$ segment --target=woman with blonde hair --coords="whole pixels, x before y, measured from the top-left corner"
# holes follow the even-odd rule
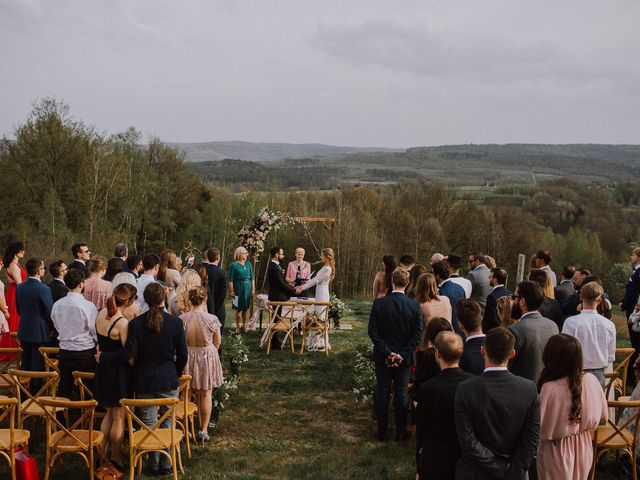
[[[181,281],[180,269],[175,251],[168,249],[164,249],[160,255],[160,264],[156,278],[166,286],[168,287],[170,292],[175,291]]]
[[[498,316],[500,320],[502,327],[507,328],[514,323],[518,320],[513,319],[511,315],[512,309],[514,303],[514,299],[510,296],[502,296],[497,301],[497,306]]]
[[[288,263],[285,280],[293,287],[297,287],[302,285],[307,282],[311,274],[311,267],[310,263],[304,260],[305,250],[301,247],[296,247],[294,254],[296,259]]]
[[[87,267],[90,273],[90,277],[85,280],[83,294],[86,299],[94,304],[99,311],[103,310],[107,305],[107,301],[112,293],[112,283],[103,279],[106,273],[107,266],[107,262],[105,258],[100,256],[93,256],[87,263]]]
[[[202,286],[202,280],[199,274],[192,270],[188,270],[181,276],[181,281],[175,292],[175,294],[169,304],[170,313],[178,316],[184,314],[192,309],[192,305],[189,299],[189,292],[193,289]]]
[[[229,296],[232,300],[232,308],[237,311],[235,316],[236,324],[236,333],[245,333],[248,314],[252,297],[255,293],[255,281],[253,269],[251,264],[248,260],[249,254],[245,247],[237,247],[234,253],[234,261],[230,266],[228,274],[228,292]],[[242,318],[242,330],[239,324]]]
[[[448,297],[439,295],[434,275],[426,272],[418,277],[415,300],[419,302],[421,306],[424,322],[426,327],[430,319],[436,317],[446,318],[451,323],[452,315],[452,308]]]

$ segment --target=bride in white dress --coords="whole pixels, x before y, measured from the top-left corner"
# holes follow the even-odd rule
[[[304,284],[297,288],[298,293],[310,288],[316,285],[315,301],[324,302],[330,302],[330,297],[329,286],[335,275],[335,266],[334,253],[331,248],[325,248],[321,250],[321,260],[323,264],[322,268]],[[306,348],[310,350],[319,349],[324,349],[324,338],[319,334],[314,335],[308,335]],[[321,306],[315,306],[315,311],[320,314],[325,307]],[[331,345],[327,345],[328,350]]]

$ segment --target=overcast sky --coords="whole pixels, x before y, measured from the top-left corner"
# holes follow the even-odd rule
[[[35,100],[52,95],[70,104],[72,115],[110,134],[134,126],[148,136],[179,142],[231,140],[399,147],[461,143],[527,142],[538,143],[640,143],[640,4],[639,0],[593,1],[491,1],[263,0],[178,0],[1,0],[0,5],[0,135],[9,134],[25,120]]]

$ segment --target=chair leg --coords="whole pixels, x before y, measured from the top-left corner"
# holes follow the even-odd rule
[[[94,479],[94,448],[91,444],[92,440],[91,438],[89,441],[89,479],[92,480]]]
[[[291,350],[292,353],[295,353],[294,341],[293,336],[293,332],[290,332],[289,338],[290,342]]]
[[[269,355],[271,346],[272,333],[271,330],[267,336],[267,350],[266,354]]]
[[[177,454],[178,466],[180,470],[181,474],[183,474],[185,473],[182,462],[181,456],[181,452],[179,446],[176,449]]]
[[[300,352],[300,354],[303,354],[305,346],[305,341],[307,336],[307,332],[306,329],[304,329],[302,335],[302,342]]]
[[[49,480],[50,471],[51,467],[51,459],[49,445],[45,446],[46,450],[45,463],[45,469],[44,480]]]
[[[191,458],[191,454],[190,441],[189,437],[190,435],[188,425],[188,419],[185,414],[185,417],[183,423],[183,429],[186,442],[186,446],[188,458]],[[195,442],[195,438],[194,436],[194,440]]]

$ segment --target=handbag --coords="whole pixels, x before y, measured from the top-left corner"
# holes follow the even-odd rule
[[[30,455],[21,448],[15,451],[15,462],[16,480],[40,480],[40,477],[37,465],[34,457]]]

